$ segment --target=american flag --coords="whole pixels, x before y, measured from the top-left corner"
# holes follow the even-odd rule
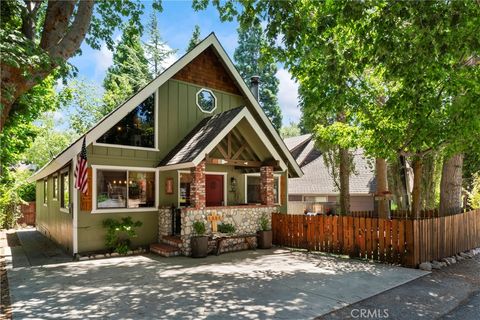
[[[85,195],[88,191],[88,184],[87,161],[87,157],[86,142],[84,137],[81,151],[79,155],[77,157],[77,165],[76,165],[74,177],[75,177],[75,188],[80,190]]]

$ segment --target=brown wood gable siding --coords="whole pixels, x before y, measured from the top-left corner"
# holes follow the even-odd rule
[[[215,53],[211,46],[209,47],[173,76],[172,78],[178,80],[192,83],[201,86],[240,95],[242,95],[236,84],[227,71],[220,60]]]

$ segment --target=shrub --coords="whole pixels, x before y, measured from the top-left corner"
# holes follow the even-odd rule
[[[218,231],[221,233],[226,233],[230,234],[235,232],[235,227],[231,224],[227,223],[223,223],[223,224],[218,225]]]
[[[267,214],[263,214],[260,218],[260,225],[261,231],[265,231],[269,230],[269,221],[268,216]]]
[[[130,216],[127,217],[121,218],[121,220],[108,219],[102,220],[103,227],[107,229],[107,235],[106,233],[105,243],[107,248],[116,252],[120,254],[127,254],[131,244],[130,238],[136,237],[137,235],[134,228],[142,226],[142,221],[136,221],[134,222]]]
[[[200,236],[204,235],[206,231],[206,227],[204,222],[202,221],[195,221],[193,224],[193,228],[195,232],[195,235]]]

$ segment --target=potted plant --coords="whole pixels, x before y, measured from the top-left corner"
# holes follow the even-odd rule
[[[267,214],[263,214],[260,219],[260,229],[257,233],[258,248],[263,249],[268,249],[272,247],[272,231],[269,227],[269,221],[268,216]]]
[[[202,221],[196,221],[193,223],[193,227],[195,234],[191,239],[192,258],[199,258],[206,257],[208,252],[208,236],[205,235],[206,229],[205,223]]]

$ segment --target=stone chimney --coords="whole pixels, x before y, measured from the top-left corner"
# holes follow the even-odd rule
[[[252,76],[251,79],[251,91],[256,100],[259,101],[259,87],[260,77],[258,76]]]

